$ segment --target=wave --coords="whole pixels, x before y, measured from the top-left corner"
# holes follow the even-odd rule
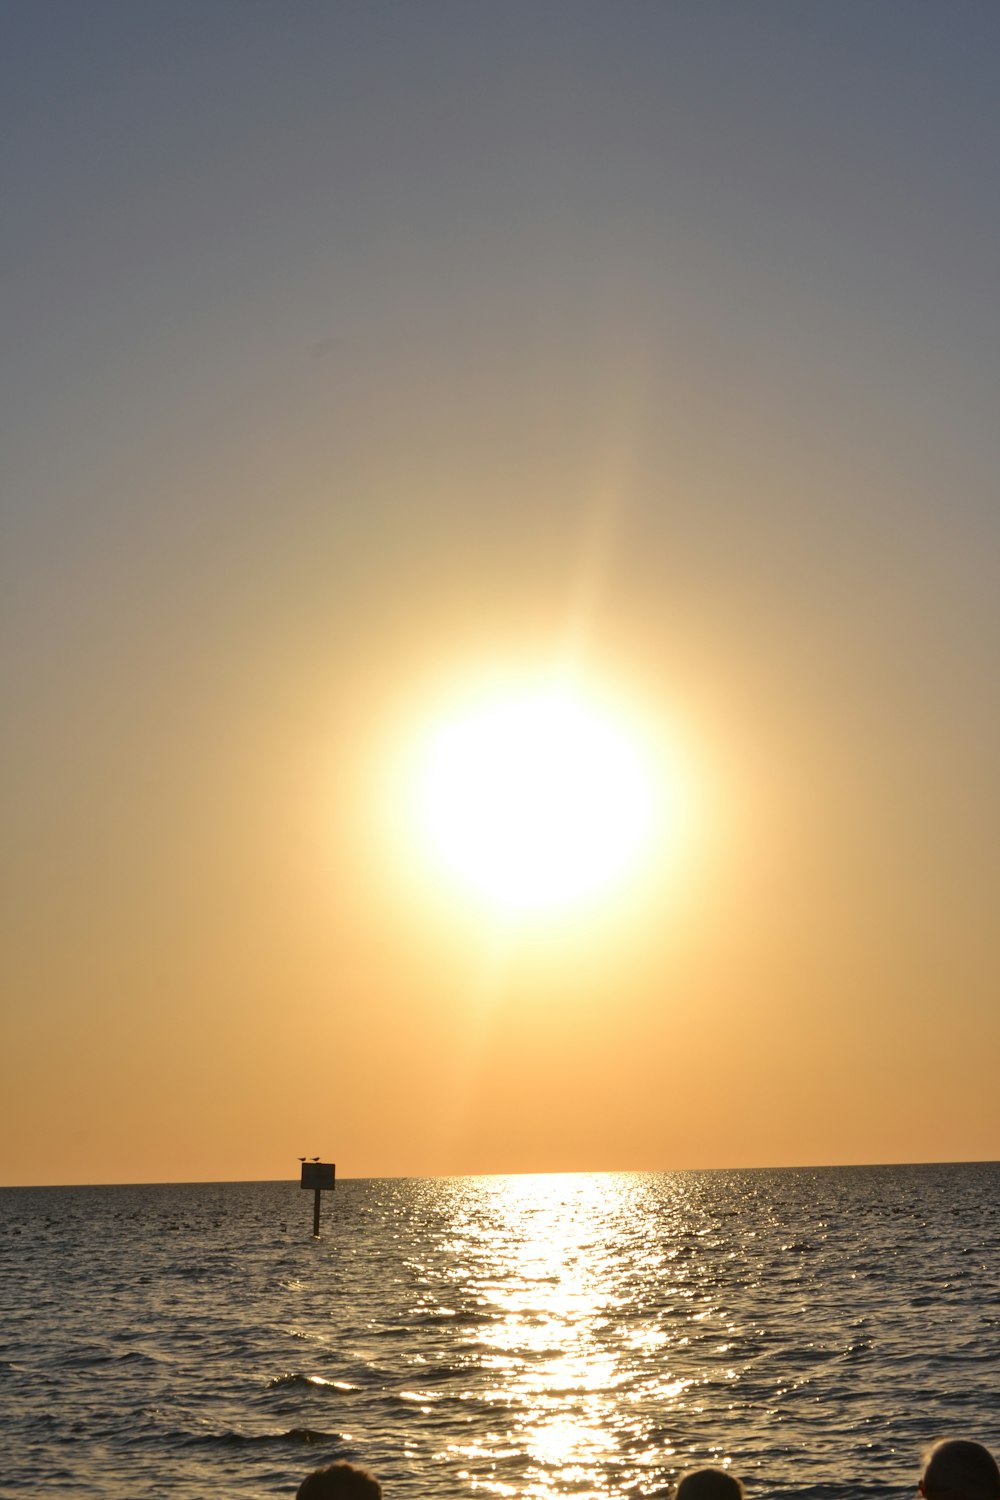
[[[357,1391],[360,1387],[347,1381],[330,1379],[317,1375],[309,1375],[298,1372],[286,1372],[270,1379],[267,1383],[267,1389],[277,1389],[295,1387],[308,1389],[327,1388],[345,1392]]]
[[[247,1433],[232,1429],[217,1433],[203,1434],[184,1432],[173,1434],[174,1439],[181,1445],[188,1448],[231,1448],[283,1446],[304,1447],[320,1446],[330,1448],[340,1445],[345,1447],[351,1442],[347,1435],[336,1432],[329,1432],[307,1427],[296,1427],[279,1432]]]

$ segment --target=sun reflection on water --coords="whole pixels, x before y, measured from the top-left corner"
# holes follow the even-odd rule
[[[674,1449],[663,1433],[649,1444],[649,1404],[676,1405],[693,1381],[668,1369],[666,1332],[647,1321],[629,1328],[638,1309],[628,1305],[630,1274],[640,1268],[644,1283],[663,1252],[644,1245],[641,1237],[657,1228],[629,1216],[630,1178],[613,1176],[549,1175],[486,1180],[476,1187],[492,1194],[488,1231],[479,1226],[475,1257],[495,1270],[476,1287],[481,1314],[470,1368],[482,1381],[465,1392],[468,1400],[486,1402],[495,1414],[488,1440],[449,1445],[448,1456],[465,1460],[472,1485],[502,1496],[515,1492],[504,1476],[504,1459],[518,1458],[522,1478],[517,1492],[544,1500],[563,1494],[601,1497],[668,1459]],[[456,1268],[470,1255],[467,1227],[449,1246]]]

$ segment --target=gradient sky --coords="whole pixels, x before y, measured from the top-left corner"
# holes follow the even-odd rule
[[[988,1158],[1000,1157],[1000,410],[1000,7],[967,1],[542,3],[113,3],[0,4],[3,243],[1,297],[3,1032],[0,1182],[282,1178],[319,1152],[347,1176]],[[683,849],[598,911],[506,930],[420,879],[395,846],[383,769],[447,684],[497,669],[527,679],[569,659],[677,749],[692,799]]]

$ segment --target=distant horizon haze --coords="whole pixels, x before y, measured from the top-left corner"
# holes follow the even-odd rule
[[[663,1168],[605,1168],[595,1172],[585,1168],[552,1171],[537,1168],[514,1171],[438,1173],[355,1174],[343,1173],[337,1167],[337,1182],[446,1180],[482,1177],[514,1177],[631,1176],[663,1176],[717,1172],[792,1172],[853,1170],[954,1166],[984,1166],[996,1164],[990,1159],[883,1162],[832,1162],[741,1165],[726,1164],[703,1167],[692,1166]],[[40,1182],[0,1183],[0,1190],[65,1188],[221,1186],[229,1184],[286,1184],[304,1191],[295,1175],[289,1177],[225,1178],[196,1178],[173,1181],[165,1179],[97,1182]]]

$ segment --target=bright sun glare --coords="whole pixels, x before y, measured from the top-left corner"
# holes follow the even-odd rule
[[[598,701],[560,684],[493,694],[459,708],[440,719],[426,735],[418,761],[416,785],[417,814],[422,840],[453,882],[491,908],[510,913],[552,911],[578,905],[617,884],[636,867],[652,834],[658,801],[654,777],[639,740],[622,719]]]

